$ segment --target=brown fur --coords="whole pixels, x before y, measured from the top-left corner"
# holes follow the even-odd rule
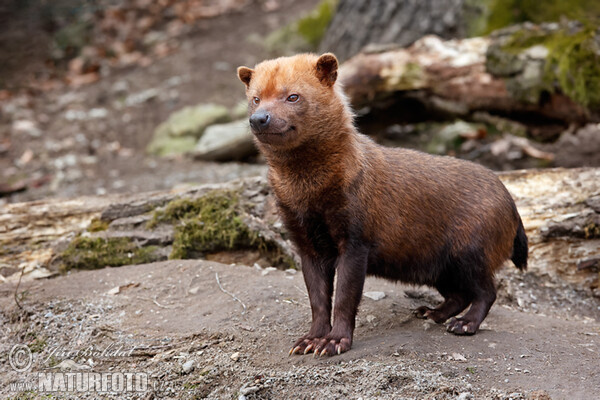
[[[524,269],[526,265],[527,243],[519,216],[511,196],[494,173],[476,164],[448,157],[438,157],[410,150],[386,148],[378,145],[355,129],[350,108],[336,80],[338,62],[332,54],[321,55],[304,54],[262,62],[253,69],[241,66],[237,73],[246,86],[250,115],[270,115],[267,127],[253,127],[257,145],[269,164],[269,177],[284,222],[302,258],[302,269],[311,302],[313,322],[309,333],[298,340],[290,352],[312,352],[330,355],[348,350],[351,346],[355,318],[366,274],[404,282],[435,286],[446,300],[436,309],[421,307],[416,314],[442,323],[472,305],[464,317],[451,319],[448,330],[457,334],[474,334],[495,300],[494,273],[510,257]],[[338,274],[333,326],[331,320],[334,273]]]

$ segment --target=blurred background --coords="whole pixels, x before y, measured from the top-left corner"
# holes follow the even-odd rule
[[[526,168],[600,166],[600,34],[598,30],[600,3],[594,0],[505,1],[497,0],[364,0],[4,0],[0,5],[0,204],[44,198],[156,190],[265,174],[266,167],[256,152],[246,125],[244,89],[235,72],[238,65],[252,66],[264,59],[306,51],[333,51],[343,63],[341,77],[356,110],[358,127],[380,143],[466,158],[498,170]]]

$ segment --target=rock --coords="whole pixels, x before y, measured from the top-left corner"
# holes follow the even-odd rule
[[[426,148],[428,152],[438,154],[445,154],[450,150],[456,148],[461,140],[466,139],[480,139],[486,135],[486,130],[482,125],[474,124],[458,120],[456,122],[446,125],[436,133]]]
[[[128,106],[133,106],[141,104],[147,102],[156,98],[159,94],[159,90],[156,88],[151,88],[140,92],[132,94],[125,99],[125,104]]]
[[[65,112],[64,117],[67,121],[86,121],[92,119],[100,119],[104,118],[108,116],[108,110],[105,108],[93,108],[88,111],[74,109],[70,109]]]
[[[589,118],[589,113],[597,114],[600,103],[596,78],[599,70],[595,62],[588,65],[585,60],[597,60],[600,56],[600,52],[595,45],[599,37],[598,33],[575,21],[564,21],[559,24],[555,23],[545,23],[538,25],[527,23],[516,25],[497,31],[490,35],[491,41],[487,51],[486,62],[486,71],[505,80],[508,93],[515,99],[531,106],[539,106],[541,112],[549,117],[571,121],[584,121]]]
[[[252,386],[248,387],[242,387],[240,390],[240,394],[244,396],[250,394],[255,393],[259,391],[259,387],[257,386]]]
[[[253,136],[249,128],[247,120],[245,119],[225,124],[212,125],[207,128],[198,142],[194,151],[194,157],[198,159],[214,161],[219,161],[240,160],[256,153],[256,148],[253,141]]]
[[[27,134],[32,137],[41,137],[42,133],[35,121],[27,120],[17,120],[12,123],[12,128],[17,134],[22,133]]]
[[[555,166],[568,167],[575,167],[577,162],[579,165],[598,166],[597,155],[600,151],[600,124],[590,123],[578,129],[574,132],[570,129],[564,132],[553,146],[556,155],[555,162]]]
[[[551,400],[551,397],[546,391],[542,390],[537,390],[531,392],[528,397],[529,400]]]
[[[60,369],[60,371],[70,371],[87,370],[91,368],[90,366],[84,364],[80,364],[71,359],[67,359],[62,361],[57,365],[53,368]]]
[[[238,361],[240,357],[240,353],[238,352],[233,353],[230,357],[230,359],[234,361]]]
[[[183,374],[189,374],[194,368],[194,360],[189,360],[182,365],[182,370]]]
[[[367,292],[363,293],[363,297],[364,296],[371,299],[375,301],[378,301],[386,297],[385,292],[373,291],[371,292]]]
[[[248,105],[246,99],[239,101],[230,111],[232,119],[236,120],[239,119],[246,119],[248,115],[247,116],[248,110]]]
[[[186,153],[193,149],[197,141],[202,135],[209,125],[230,121],[230,117],[229,112],[226,107],[214,104],[201,104],[196,106],[184,108],[170,115],[168,119],[156,128],[153,139],[147,149],[149,153],[163,156]]]

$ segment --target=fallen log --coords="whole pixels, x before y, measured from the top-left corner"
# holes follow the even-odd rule
[[[24,270],[23,280],[45,277],[74,268],[93,268],[141,263],[169,258],[209,258],[229,253],[251,255],[238,257],[240,263],[250,264],[256,261],[263,266],[275,265],[286,268],[299,266],[298,259],[277,215],[273,197],[264,178],[252,178],[224,184],[204,185],[183,190],[112,196],[93,196],[67,200],[54,199],[5,205],[0,210],[0,281],[15,282]],[[525,225],[530,243],[529,275],[549,277],[555,282],[566,282],[599,297],[600,243],[600,168],[524,170],[498,174],[515,199]]]
[[[354,108],[391,109],[396,123],[436,118],[467,118],[475,112],[485,112],[527,122],[534,121],[538,124],[556,124],[567,126],[572,123],[580,124],[600,120],[600,68],[600,53],[594,44],[600,37],[600,31],[587,29],[573,21],[563,25],[555,24],[534,25],[524,24],[500,30],[487,37],[445,41],[435,36],[426,36],[407,48],[358,54],[343,64],[340,70],[340,79]]]

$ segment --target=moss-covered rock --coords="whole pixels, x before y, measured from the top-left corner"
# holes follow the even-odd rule
[[[153,246],[141,247],[129,238],[93,238],[80,236],[73,240],[61,255],[61,259],[60,270],[64,272],[73,269],[97,269],[109,266],[116,267],[126,265],[147,263],[159,260],[160,256],[156,254],[157,247]]]
[[[506,77],[508,89],[514,97],[530,103],[538,103],[543,93],[562,93],[578,104],[588,109],[600,108],[600,30],[595,27],[588,27],[575,22],[559,24],[544,24],[539,26],[526,24],[505,29],[492,34],[493,42],[488,48],[486,66],[487,70],[494,75]]]
[[[194,148],[193,153],[194,158],[202,160],[213,161],[221,161],[242,160],[256,154],[257,150],[254,141],[254,137],[250,130],[247,117],[239,120],[224,124],[217,124],[209,126]]]
[[[596,0],[548,0],[544,1],[534,0],[465,0],[465,7],[466,31],[469,36],[479,36],[486,35],[494,31],[508,26],[525,22],[532,22],[538,24],[546,22],[557,22],[564,18],[592,23],[597,23],[600,17],[600,3]]]
[[[219,251],[246,249],[254,249],[260,251],[272,264],[288,267],[295,267],[294,261],[283,253],[275,243],[261,236],[258,232],[251,229],[245,221],[248,211],[240,199],[239,193],[234,190],[214,190],[198,198],[175,199],[166,205],[164,209],[155,211],[153,218],[148,225],[151,229],[162,223],[173,223],[175,231],[172,251],[169,258],[174,259],[183,259],[192,258]]]
[[[207,127],[213,124],[221,123],[230,121],[231,117],[228,109],[222,105],[212,104],[201,104],[191,107],[186,107],[172,114],[166,121],[162,123],[156,128],[152,142],[148,145],[148,152],[152,154],[163,156],[186,153],[193,149],[197,141],[201,136]]]
[[[442,125],[435,133],[427,145],[425,150],[430,153],[435,154],[447,154],[451,151],[456,151],[464,141],[466,137],[477,137],[481,131],[485,132],[485,128],[483,125],[470,123],[464,121],[458,120],[452,123]]]

